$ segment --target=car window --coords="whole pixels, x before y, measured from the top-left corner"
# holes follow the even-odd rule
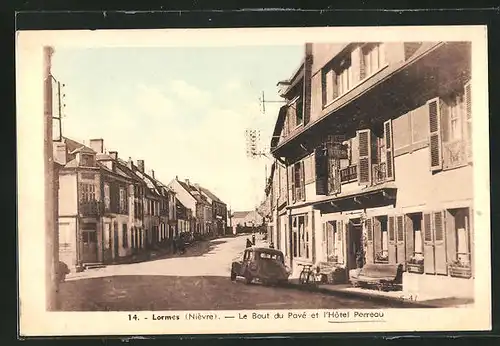
[[[260,252],[262,253],[259,253],[259,258],[262,259],[276,260],[282,262],[283,262],[283,260],[282,256],[278,254],[273,254],[264,252]]]

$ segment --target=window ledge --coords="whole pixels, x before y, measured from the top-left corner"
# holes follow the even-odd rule
[[[387,62],[385,65],[375,72],[359,81],[346,92],[338,96],[334,99],[323,105],[322,108],[323,110],[327,108],[337,101],[338,100],[348,94],[355,89],[363,84],[371,78],[380,73],[388,67],[389,65]]]

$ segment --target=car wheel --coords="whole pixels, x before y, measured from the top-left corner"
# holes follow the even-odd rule
[[[248,272],[246,272],[245,275],[245,280],[246,284],[250,284],[251,283],[253,279],[251,274]]]
[[[237,276],[235,272],[231,271],[231,273],[230,277],[231,281],[235,281]]]

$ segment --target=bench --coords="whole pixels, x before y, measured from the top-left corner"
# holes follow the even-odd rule
[[[398,288],[402,285],[403,265],[401,264],[392,264],[374,263],[372,264],[366,264],[358,273],[351,276],[350,279],[351,284],[355,287],[375,286],[379,290],[389,290]]]

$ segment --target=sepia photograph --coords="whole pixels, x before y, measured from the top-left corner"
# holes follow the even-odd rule
[[[488,111],[486,26],[441,27],[389,27],[270,29],[123,30],[18,32],[16,46],[18,154],[18,224],[20,331],[22,335],[81,335],[180,334],[385,331],[488,330],[491,326]]]

